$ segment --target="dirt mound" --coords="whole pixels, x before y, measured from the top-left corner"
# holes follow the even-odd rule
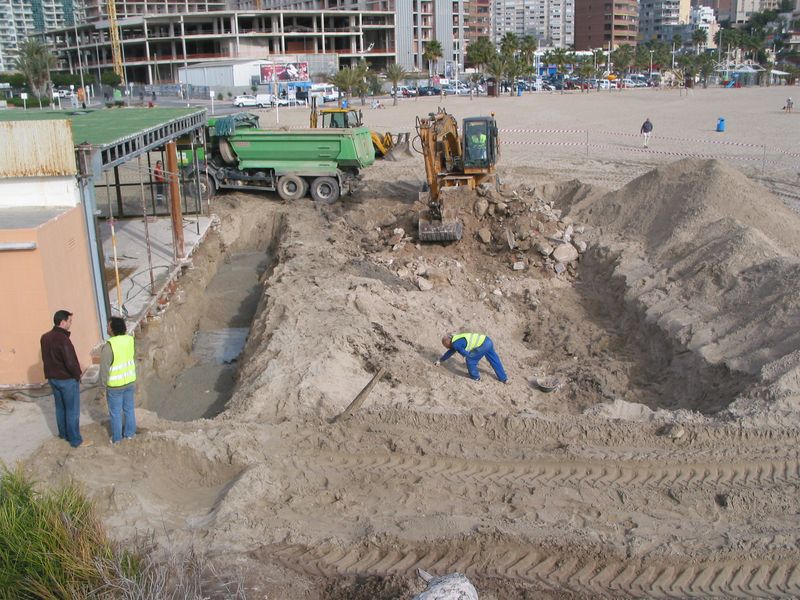
[[[597,256],[611,267],[612,276],[625,279],[625,300],[685,348],[712,364],[752,376],[758,381],[739,394],[739,401],[730,409],[738,415],[764,416],[767,411],[798,419],[797,406],[800,396],[798,376],[800,273],[800,219],[766,190],[719,161],[684,160],[650,172],[592,204],[576,204],[575,214],[597,228],[593,238],[603,241]]]

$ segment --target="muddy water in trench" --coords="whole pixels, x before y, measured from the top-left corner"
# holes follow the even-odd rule
[[[185,421],[201,418],[212,418],[220,413],[233,392],[238,364],[237,360],[244,347],[253,317],[263,288],[259,282],[261,276],[270,264],[270,256],[261,250],[230,255],[219,267],[217,272],[204,291],[206,309],[193,338],[192,353],[194,365],[183,371],[171,385],[154,380],[147,394],[152,399],[150,408],[162,418]]]

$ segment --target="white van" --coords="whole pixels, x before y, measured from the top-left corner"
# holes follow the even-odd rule
[[[338,100],[339,96],[339,89],[331,84],[313,84],[309,90],[309,99],[315,97],[323,102],[334,102]]]

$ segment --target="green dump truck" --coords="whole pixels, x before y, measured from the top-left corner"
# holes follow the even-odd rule
[[[246,113],[208,119],[207,155],[199,161],[202,196],[209,197],[221,189],[257,191],[276,191],[281,198],[287,201],[299,199],[309,193],[316,202],[332,203],[343,193],[351,193],[360,179],[359,170],[374,163],[374,152],[370,130],[364,127],[347,129],[266,130],[258,128],[258,116]]]

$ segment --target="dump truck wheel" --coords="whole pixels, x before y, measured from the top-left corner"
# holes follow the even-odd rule
[[[340,194],[340,189],[339,184],[335,178],[329,177],[318,177],[312,181],[310,189],[311,195],[314,201],[326,204],[331,204],[339,198]]]
[[[277,184],[277,191],[279,196],[285,201],[292,201],[297,200],[305,196],[308,190],[308,185],[305,180],[298,176],[294,175],[286,175],[279,178]]]
[[[202,202],[208,202],[216,193],[217,189],[215,180],[209,175],[201,174],[199,181],[200,197]]]
[[[231,146],[229,141],[226,139],[220,139],[219,144],[219,149],[220,155],[225,163],[229,164],[233,164],[236,162],[237,158]]]

